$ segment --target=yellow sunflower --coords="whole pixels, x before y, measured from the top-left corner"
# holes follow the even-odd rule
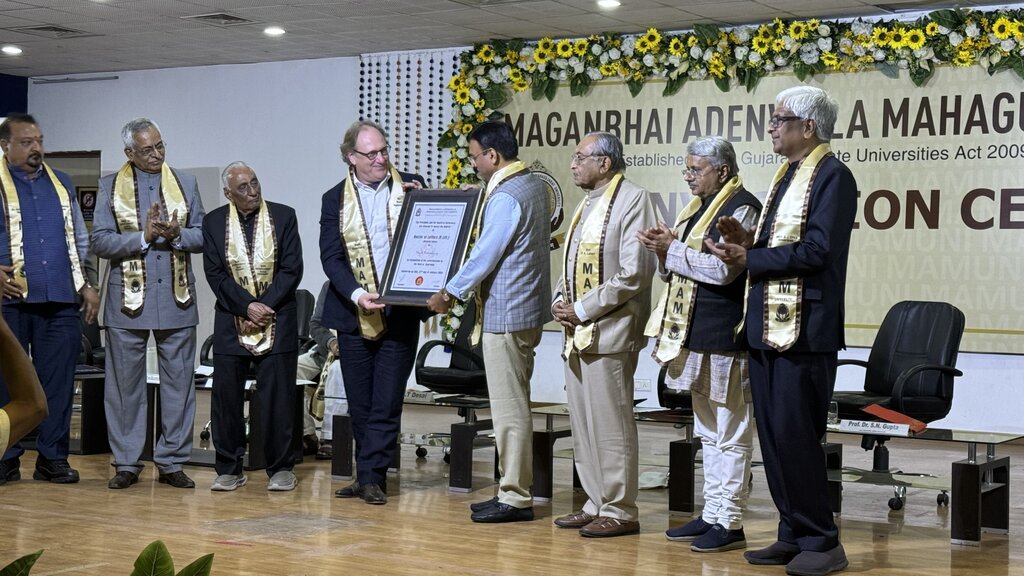
[[[1005,40],[1011,36],[1013,32],[1013,26],[1011,21],[1005,17],[999,17],[992,27],[992,33],[1001,40]]]
[[[821,58],[822,63],[831,68],[836,70],[840,68],[840,61],[837,55],[831,51],[827,51],[822,53]]]
[[[773,34],[770,28],[766,25],[761,25],[756,32],[755,37],[766,39],[772,39]]]
[[[488,63],[493,62],[495,54],[494,50],[490,44],[486,44],[477,51],[476,55],[479,60],[483,62]]]
[[[775,52],[781,52],[785,50],[785,42],[781,39],[775,39],[772,43],[772,50]]]
[[[925,32],[927,36],[934,36],[939,33],[939,24],[933,21],[927,24],[925,28]]]
[[[687,40],[687,46],[689,47],[693,47],[699,44],[699,40],[696,36],[691,34],[692,35],[688,35]]]
[[[661,41],[662,37],[659,31],[653,27],[649,28],[643,37],[648,43],[653,51],[657,52]]]
[[[483,112],[478,112],[475,116],[474,118],[476,123],[478,124],[482,123],[486,121],[487,117]]]
[[[470,122],[466,122],[462,124],[461,128],[461,132],[464,134],[468,134],[473,131],[473,126]]]
[[[775,18],[772,23],[774,30],[775,35],[783,35],[786,31],[786,26],[782,20],[778,18]]]
[[[573,46],[573,51],[575,55],[581,57],[587,54],[589,47],[589,43],[587,39],[581,39],[576,40]]]
[[[617,67],[613,64],[607,63],[600,65],[599,70],[603,77],[611,77],[617,75]]]
[[[467,104],[470,100],[470,93],[469,89],[464,86],[462,86],[455,91],[454,96],[454,100],[459,104]]]
[[[817,31],[820,25],[820,21],[817,19],[812,19],[807,22],[807,27],[809,31],[813,32]]]
[[[465,87],[465,79],[460,75],[456,75],[451,78],[447,86],[449,90],[454,92],[459,90],[461,88]]]
[[[641,53],[645,54],[651,51],[652,47],[646,36],[645,36],[638,39],[635,45],[635,50]]]
[[[517,68],[512,68],[509,72],[509,81],[515,82],[523,79],[522,71]]]
[[[448,175],[456,175],[460,173],[462,169],[463,165],[461,161],[457,157],[453,157],[449,159],[447,170]]]
[[[708,69],[709,73],[717,78],[721,78],[725,76],[726,67],[722,59],[720,54],[716,53],[712,57],[708,62]]]
[[[486,106],[486,102],[482,99],[478,99],[473,101],[473,105],[475,109],[481,110],[485,108]]]
[[[682,40],[677,37],[673,37],[669,43],[668,50],[671,55],[676,56],[681,56],[685,54],[686,48]]]
[[[962,67],[967,67],[973,65],[973,56],[970,50],[959,50],[952,60],[952,62],[955,66]]]
[[[794,21],[789,25],[788,32],[790,36],[795,40],[803,40],[807,35],[808,30],[806,25],[802,22],[798,21]]]
[[[543,64],[551,60],[554,54],[552,50],[539,47],[534,51],[533,56],[534,61],[538,64]]]
[[[509,64],[514,64],[518,62],[520,58],[520,54],[517,51],[509,49],[511,50],[506,50],[504,58],[505,62]]]
[[[920,28],[914,28],[907,31],[904,40],[905,46],[913,50],[919,49],[923,47],[926,41],[925,33]]]
[[[885,27],[878,27],[873,30],[872,38],[874,45],[881,47],[885,47],[889,45],[891,34]]]
[[[904,47],[906,40],[906,30],[902,27],[898,26],[891,31],[889,39],[889,45],[895,49]]]
[[[571,40],[567,39],[562,39],[557,43],[555,52],[559,58],[564,58],[566,59],[571,57],[573,53],[573,45]]]
[[[1016,40],[1021,41],[1024,37],[1024,22],[1019,21],[1015,20],[1013,23],[1013,30],[1012,32]]]
[[[762,55],[767,53],[771,46],[771,41],[770,39],[758,36],[753,38],[752,43],[752,49],[756,52]]]
[[[538,50],[544,50],[549,52],[553,50],[555,46],[553,39],[550,37],[544,37],[538,42],[537,47]]]
[[[517,92],[523,92],[528,88],[528,84],[525,79],[520,78],[520,79],[513,81],[512,84],[513,89]]]

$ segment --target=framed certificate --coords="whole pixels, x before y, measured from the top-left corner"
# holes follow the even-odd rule
[[[429,296],[443,288],[461,265],[466,254],[470,235],[480,202],[480,190],[441,190],[411,189],[406,193],[405,202],[398,220],[382,282],[379,301],[388,304],[424,306]]]

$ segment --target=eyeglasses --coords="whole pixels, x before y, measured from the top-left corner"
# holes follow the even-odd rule
[[[476,162],[477,158],[482,155],[491,150],[493,149],[491,148],[485,148],[478,153],[476,154],[469,154],[469,157],[472,162]]]
[[[784,123],[795,120],[804,120],[804,118],[798,116],[791,115],[787,116],[771,116],[768,123],[771,128],[777,128]]]
[[[150,157],[156,154],[163,154],[165,151],[165,145],[163,141],[157,142],[157,144],[140,149],[133,147],[134,153],[137,155],[144,157]]]
[[[606,157],[606,155],[600,154],[585,154],[575,153],[570,156],[570,164],[579,164],[584,160],[589,158],[602,157]]]
[[[699,168],[691,167],[681,170],[681,172],[684,178],[695,178],[702,177],[706,173],[709,168],[713,168],[715,167],[709,164],[709,165],[703,168]]]
[[[353,153],[358,154],[362,156],[368,160],[373,161],[379,158],[388,158],[388,154],[389,148],[385,147],[378,150],[367,152],[363,152],[356,150],[352,150]]]
[[[242,194],[246,195],[252,190],[256,190],[260,189],[260,184],[258,180],[254,178],[248,182],[243,183],[236,187],[236,191]]]

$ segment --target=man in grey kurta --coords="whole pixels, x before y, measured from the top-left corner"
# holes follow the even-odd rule
[[[146,435],[146,349],[152,332],[159,359],[161,419],[153,460],[159,472],[159,481],[179,488],[194,488],[194,483],[181,469],[191,456],[195,401],[193,378],[198,317],[190,254],[201,252],[203,243],[201,223],[205,215],[195,177],[177,170],[164,169],[165,146],[157,125],[141,117],[126,124],[122,132],[128,163],[117,173],[101,177],[92,235],[94,253],[110,260],[103,320],[107,337],[105,404],[109,437],[116,473],[107,486],[112,489],[124,489],[137,482]],[[134,197],[130,187],[134,178]]]

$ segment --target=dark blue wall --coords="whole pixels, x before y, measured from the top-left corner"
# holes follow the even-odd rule
[[[27,100],[28,78],[0,74],[0,117],[3,117],[13,112],[27,112]]]

